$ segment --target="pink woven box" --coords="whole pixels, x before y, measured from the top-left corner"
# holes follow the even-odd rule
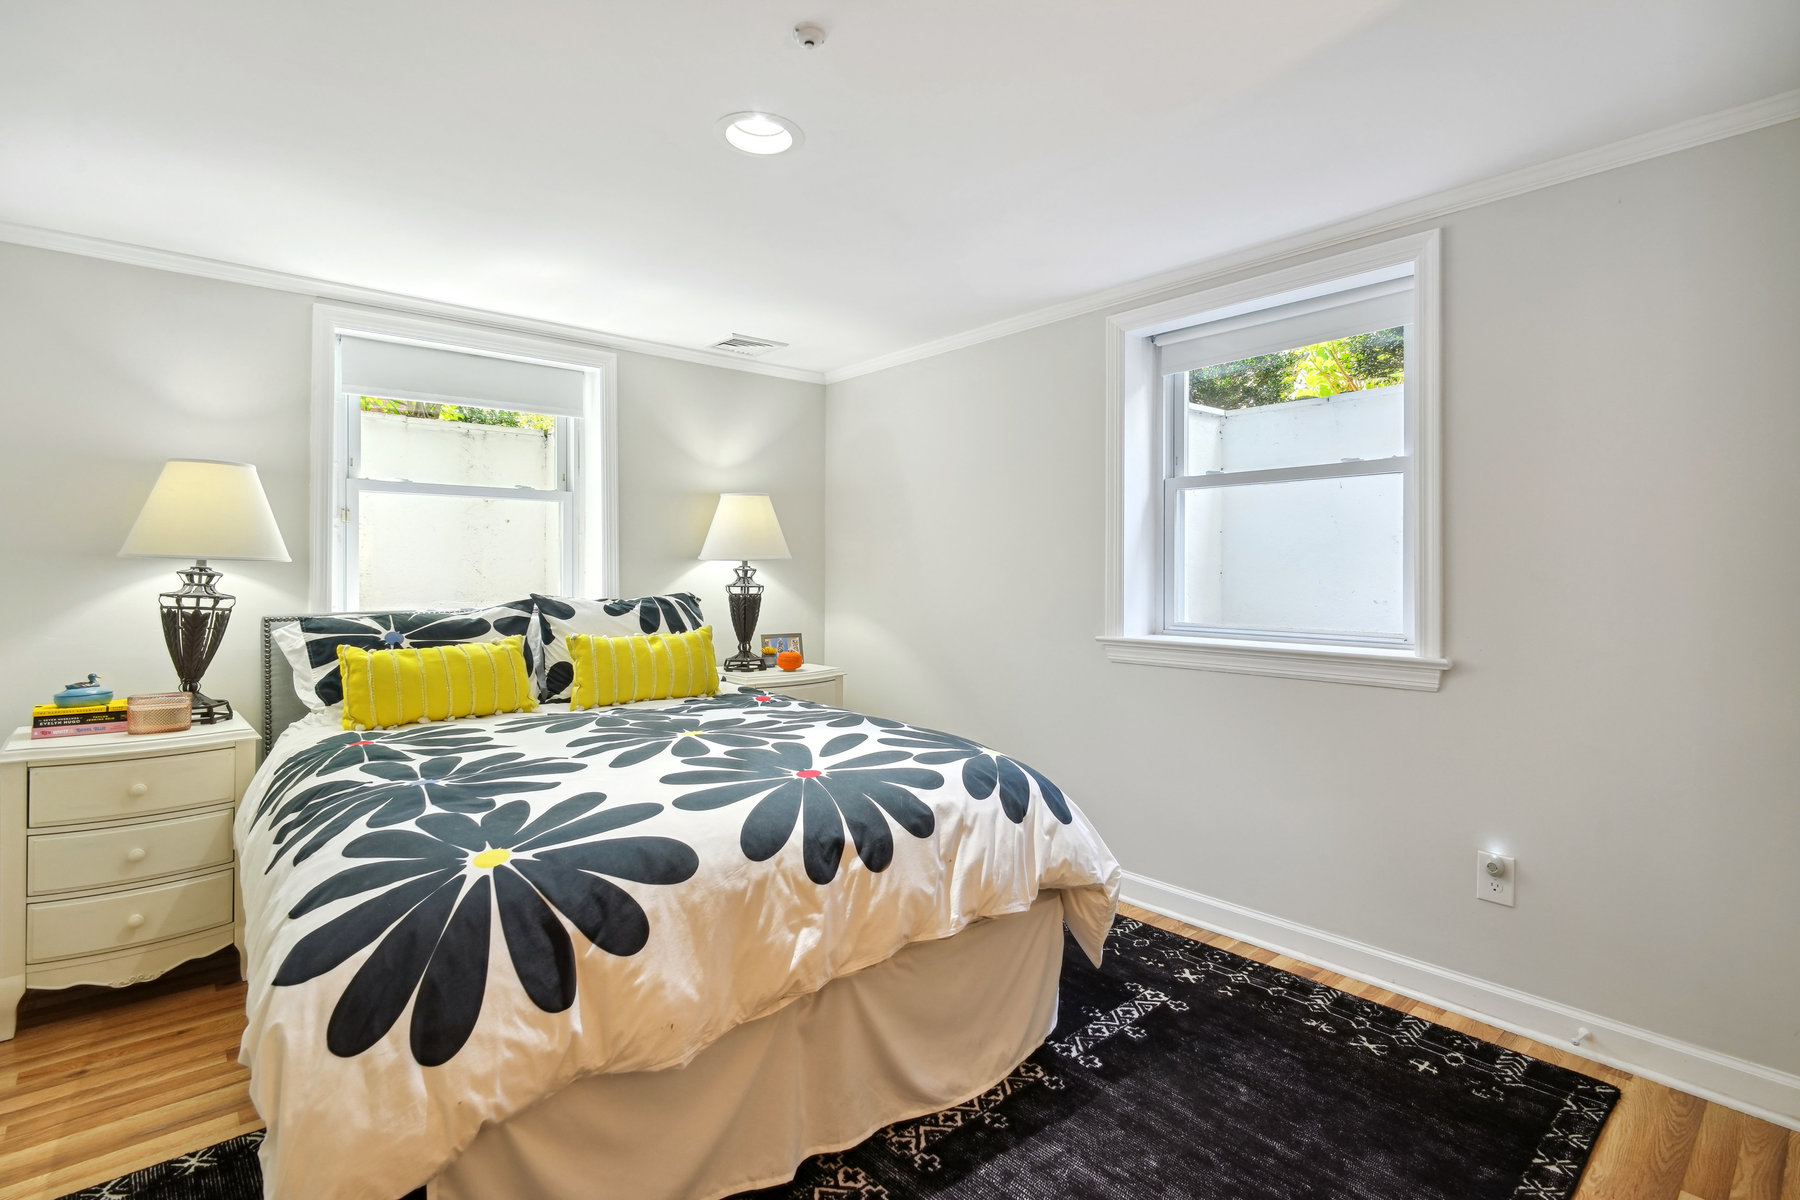
[[[192,695],[178,691],[127,696],[127,733],[132,734],[165,733],[190,729],[192,716]]]

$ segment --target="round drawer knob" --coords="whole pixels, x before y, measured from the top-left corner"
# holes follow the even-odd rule
[[[142,926],[145,922],[145,918],[142,914],[136,913],[132,913],[126,922],[127,928],[136,929]]]
[[[149,789],[148,785],[143,782],[136,782],[129,786],[126,793],[133,798],[137,798],[146,795]]]
[[[147,856],[147,851],[141,847],[134,847],[128,853],[126,857],[128,862],[135,863],[143,861]]]

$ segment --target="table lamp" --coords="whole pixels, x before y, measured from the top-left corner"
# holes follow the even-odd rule
[[[727,589],[732,624],[739,640],[738,653],[721,664],[728,670],[760,670],[763,666],[760,654],[753,652],[751,645],[759,614],[763,586],[756,582],[750,559],[787,559],[791,556],[768,494],[757,493],[725,493],[721,496],[699,558],[710,561],[738,560],[735,577]]]
[[[254,465],[210,460],[175,459],[167,461],[120,551],[120,557],[194,558],[195,566],[177,571],[183,586],[159,596],[165,640],[183,690],[193,695],[193,722],[204,725],[232,718],[229,702],[207,698],[199,685],[221,642],[236,598],[216,590],[221,573],[207,566],[210,558],[285,562],[291,561]]]

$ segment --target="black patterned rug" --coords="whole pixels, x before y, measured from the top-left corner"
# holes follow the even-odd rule
[[[1326,1200],[1569,1200],[1619,1092],[1613,1086],[1121,916],[1109,936],[1106,966],[1096,971],[1069,942],[1061,985],[1061,1018],[1049,1041],[1000,1084],[970,1102],[928,1117],[891,1126],[851,1150],[807,1160],[793,1182],[734,1200]],[[78,1200],[260,1200],[255,1133],[79,1193]]]

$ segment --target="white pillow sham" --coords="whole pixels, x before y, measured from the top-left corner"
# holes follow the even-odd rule
[[[568,700],[573,682],[573,666],[567,647],[567,637],[579,634],[614,637],[638,634],[687,632],[705,625],[698,597],[686,592],[630,598],[594,600],[533,595],[531,599],[536,608],[538,636],[536,640],[541,667],[539,701],[545,703]]]
[[[270,638],[291,666],[295,692],[310,711],[319,711],[341,702],[342,694],[337,662],[337,647],[344,644],[370,650],[404,647],[414,648],[498,640],[520,634],[528,668],[536,681],[538,672],[531,629],[533,602],[528,599],[484,609],[429,611],[320,614],[278,626]]]

